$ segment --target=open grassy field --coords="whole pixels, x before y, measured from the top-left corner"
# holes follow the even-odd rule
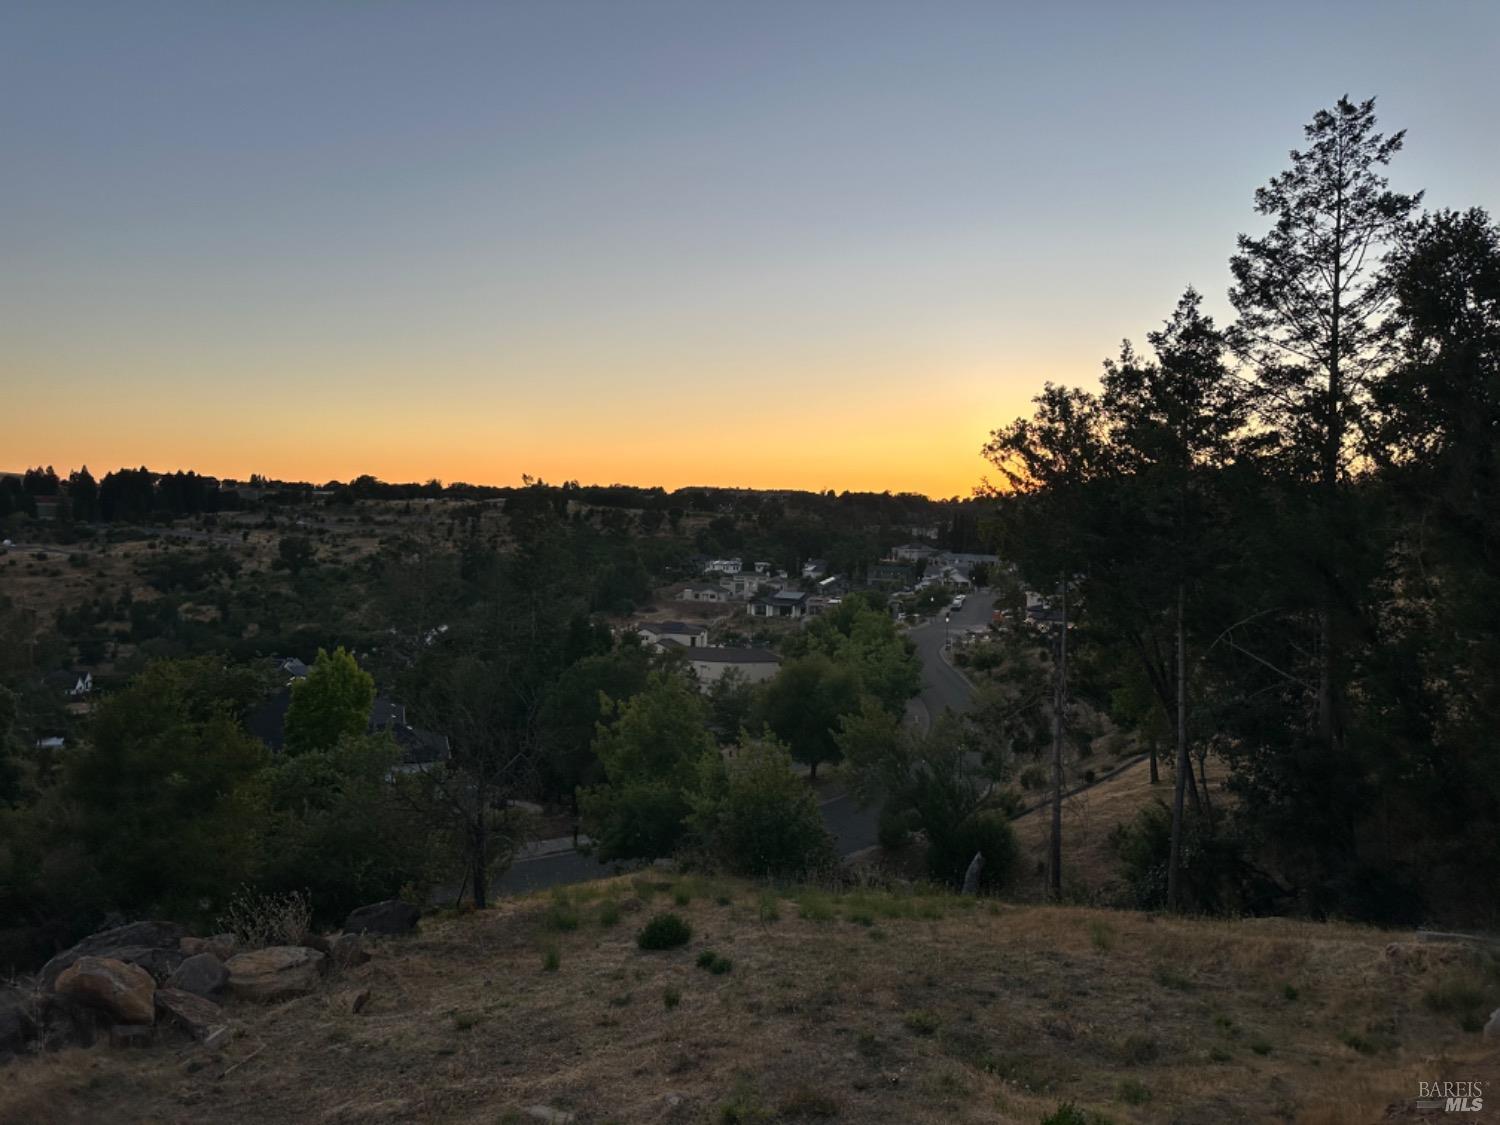
[[[230,1005],[242,1032],[221,1054],[166,1040],[147,1050],[75,1050],[14,1063],[0,1073],[0,1122],[502,1123],[528,1121],[527,1109],[546,1106],[587,1123],[832,1121],[909,1123],[1040,1122],[1071,1101],[1094,1122],[1376,1122],[1406,1111],[1419,1079],[1500,1082],[1500,1061],[1473,1030],[1473,1010],[1500,1002],[1494,960],[1464,944],[1417,943],[1411,934],[1287,921],[1199,921],[1079,908],[1021,906],[914,891],[774,890],[745,882],[664,876],[609,881],[504,904],[484,914],[426,919],[418,936],[379,943],[372,962],[328,980],[320,993],[274,1007]],[[635,938],[647,919],[672,910],[692,925],[692,940],[672,950],[641,951]],[[349,989],[369,988],[369,1004],[353,1015],[344,999]]]

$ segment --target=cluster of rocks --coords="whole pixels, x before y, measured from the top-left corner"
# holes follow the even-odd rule
[[[324,975],[368,961],[365,934],[402,934],[415,928],[419,914],[415,907],[393,899],[354,911],[340,933],[329,936],[307,933],[295,944],[241,950],[233,934],[195,937],[173,922],[140,921],[97,932],[49,960],[31,982],[0,991],[0,1063],[29,1050],[91,1045],[104,1035],[115,1046],[145,1046],[169,1028],[213,1048],[233,1035],[233,1024],[223,1005],[230,1000],[272,1002],[309,994],[318,988]]]

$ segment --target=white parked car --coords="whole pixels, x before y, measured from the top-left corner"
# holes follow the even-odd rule
[[[965,601],[965,595],[961,594],[957,594],[953,599],[951,603],[951,609],[956,611],[962,609]]]

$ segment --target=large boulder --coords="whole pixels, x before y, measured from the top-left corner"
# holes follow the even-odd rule
[[[324,956],[316,950],[298,946],[276,946],[239,954],[231,958],[226,965],[229,974],[228,987],[230,995],[244,999],[267,1002],[308,994],[316,989],[323,968]]]
[[[166,951],[176,954],[185,929],[176,923],[161,921],[143,921],[114,927],[88,936],[69,949],[55,956],[44,965],[40,974],[43,984],[50,988],[63,971],[84,956],[108,957],[133,963],[148,962],[142,966],[154,974],[159,967],[150,951]],[[165,970],[168,974],[176,967],[174,963]],[[170,957],[159,959],[163,965]]]
[[[1483,1029],[1484,1038],[1496,1041],[1500,1041],[1500,1007],[1492,1012],[1488,1021]]]
[[[107,957],[83,956],[58,975],[54,984],[57,993],[108,1013],[120,1024],[151,1024],[154,1020],[154,1006],[155,982],[150,973],[140,967]]]
[[[205,952],[189,957],[181,963],[165,982],[167,987],[201,996],[209,996],[221,992],[227,984],[229,974],[223,962],[214,954]]]
[[[201,1042],[208,1039],[214,1031],[227,1025],[227,1020],[221,1006],[201,996],[174,988],[157,989],[155,996],[156,1009],[161,1018],[182,1028]]]
[[[414,906],[396,898],[358,908],[349,915],[342,928],[345,933],[402,934],[410,932],[416,928],[421,912]]]

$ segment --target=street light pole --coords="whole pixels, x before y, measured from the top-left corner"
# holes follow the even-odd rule
[[[945,649],[951,648],[951,631],[949,627],[949,623],[951,618],[951,613],[945,613]]]

